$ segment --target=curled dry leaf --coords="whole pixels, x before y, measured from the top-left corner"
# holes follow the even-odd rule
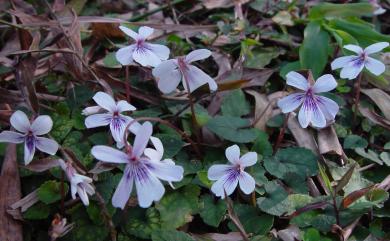
[[[49,158],[40,159],[30,163],[29,165],[23,167],[31,171],[36,172],[42,172],[50,169],[51,168],[59,166],[59,160],[48,157]]]
[[[319,151],[314,137],[310,131],[301,127],[296,117],[295,117],[293,113],[289,118],[287,124],[288,127],[294,137],[294,138],[300,147],[304,147],[311,150],[315,153],[319,154]]]
[[[380,89],[374,88],[372,89],[361,89],[362,94],[363,93],[372,99],[376,104],[382,112],[386,119],[390,120],[390,104],[389,106],[390,100],[390,96],[382,90]]]
[[[278,238],[279,238],[284,241],[290,241],[301,240],[300,235],[300,231],[298,227],[294,225],[291,225],[285,229],[281,230],[280,229],[277,233]]]
[[[336,133],[333,126],[331,125],[318,131],[318,137],[317,137],[320,154],[324,154],[329,153],[336,154],[340,156],[345,155]]]
[[[390,130],[390,120],[388,120],[374,112],[374,111],[370,109],[359,105],[359,110],[362,115],[372,121],[372,122],[385,128],[388,130]]]
[[[9,144],[6,149],[5,156],[2,167],[0,175],[0,218],[0,240],[23,241],[23,235],[22,227],[21,223],[13,219],[13,218],[7,211],[8,207],[21,198],[21,186],[18,168],[17,164],[16,151],[16,144]]]

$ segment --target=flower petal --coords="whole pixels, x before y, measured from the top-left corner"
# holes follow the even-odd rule
[[[128,28],[124,26],[119,26],[119,27],[125,34],[129,36],[135,40],[137,40],[139,38],[139,34],[135,32],[129,28]]]
[[[337,87],[337,83],[334,77],[330,74],[326,74],[318,78],[315,83],[313,87],[313,92],[316,93],[327,92]]]
[[[298,116],[298,120],[302,128],[307,128],[309,124],[311,121],[312,115],[312,111],[310,107],[310,104],[308,104],[306,98],[299,112]]]
[[[136,169],[137,174],[135,176],[135,181],[137,192],[137,196],[140,207],[146,208],[150,206],[151,205],[153,201],[159,201],[162,197],[165,191],[165,189],[161,182],[143,166],[141,167],[140,165],[140,167]]]
[[[15,111],[10,118],[10,122],[13,127],[20,132],[25,133],[26,133],[29,131],[30,127],[30,122],[28,118],[24,112],[17,110],[19,111]]]
[[[287,83],[286,81],[287,85],[289,85],[295,87],[302,90],[307,90],[309,86],[309,84],[306,78],[300,74],[296,72],[292,71],[286,75]]]
[[[106,113],[104,114],[95,114],[88,116],[85,120],[85,124],[87,128],[92,128],[109,125],[113,117],[112,118],[112,114]]]
[[[116,111],[116,104],[112,96],[111,96],[104,92],[98,92],[94,95],[93,99],[98,105],[107,110],[110,112],[112,112]]]
[[[153,34],[154,30],[153,28],[147,26],[143,26],[139,28],[138,33],[141,36],[145,39],[146,39],[151,35]]]
[[[91,149],[91,153],[94,157],[100,161],[112,163],[128,163],[128,155],[123,152],[120,151],[108,146],[98,145],[96,146],[95,146]]]
[[[133,52],[135,48],[135,46],[134,44],[129,46],[121,48],[117,51],[115,55],[118,62],[123,65],[129,65],[133,63]]]
[[[174,181],[177,182],[182,180],[184,171],[183,167],[167,162],[149,162],[149,165],[153,166],[150,170],[157,178],[170,182]]]
[[[166,94],[170,93],[175,90],[179,83],[182,77],[177,65],[177,60],[173,59],[165,61],[164,61],[155,68],[153,69],[152,73],[155,78],[157,81],[159,90],[165,94]]]
[[[52,129],[53,123],[52,119],[47,115],[40,115],[34,120],[31,126],[31,131],[36,135],[43,135],[48,133]]]
[[[133,186],[134,178],[132,174],[131,170],[129,170],[129,167],[126,167],[124,174],[121,179],[113,195],[112,200],[112,205],[115,207],[123,209],[126,205],[131,194]]]
[[[123,115],[119,115],[111,119],[110,125],[110,129],[113,139],[118,143],[122,143],[123,145],[124,140],[124,136],[126,128],[126,127],[129,123],[131,118]]]
[[[161,59],[152,51],[144,47],[140,46],[139,48],[135,49],[135,51],[133,53],[133,58],[135,61],[143,66],[150,66],[154,67],[158,66],[161,62]]]
[[[238,182],[238,173],[235,178],[231,178],[233,177],[229,174],[227,174],[225,175],[219,179],[212,185],[211,190],[215,195],[224,199],[225,195],[225,191],[227,196],[231,195],[234,191],[237,186]]]
[[[35,152],[35,138],[32,136],[28,136],[27,138],[26,136],[24,147],[24,159],[25,165],[28,165],[32,160],[34,156]]]
[[[132,155],[136,157],[140,157],[143,153],[147,145],[152,134],[153,128],[152,124],[149,122],[145,122],[138,131],[135,137],[133,148],[133,151]]]
[[[249,194],[253,192],[255,189],[255,181],[253,177],[246,172],[244,171],[242,171],[239,177],[239,184],[240,188],[245,194]]]
[[[360,54],[364,51],[363,50],[360,46],[349,44],[348,45],[344,45],[346,46],[342,47],[348,50],[352,51],[358,54]]]
[[[127,102],[128,101],[122,100],[121,100],[117,102],[117,108],[118,112],[133,111],[137,110],[136,109],[136,107],[135,107]]]
[[[159,161],[161,160],[163,156],[164,150],[162,143],[160,139],[152,136],[150,139],[153,144],[155,148],[155,149],[150,148],[146,148],[144,152],[144,153],[150,160],[155,161]]]
[[[214,79],[212,78],[200,69],[197,67],[192,65],[188,65],[188,70],[187,74],[190,90],[190,92],[192,92],[201,86],[207,83],[208,83],[210,91],[216,91],[218,87]],[[188,91],[186,80],[185,82],[183,78],[184,83],[183,84],[187,91]]]
[[[298,116],[298,119],[302,127],[306,128],[310,122],[314,127],[322,128],[326,126],[326,121],[324,116],[318,105],[316,100],[311,97],[306,97]]]
[[[359,65],[355,64],[351,64],[343,68],[340,73],[340,77],[342,78],[346,78],[351,80],[356,78],[362,70],[364,68],[364,64],[362,63]]]
[[[217,165],[212,165],[208,170],[208,179],[213,180],[217,180],[221,178],[223,176],[228,173],[232,166],[231,165],[221,164],[215,164]]]
[[[389,44],[388,42],[378,42],[380,43],[376,43],[369,46],[364,49],[364,52],[368,55],[370,54],[379,52],[390,45]]]
[[[25,138],[26,137],[22,134],[12,131],[4,131],[0,133],[0,142],[18,143],[20,143],[24,142]]]
[[[301,105],[304,99],[304,94],[302,93],[294,93],[284,97],[277,102],[278,107],[282,110],[283,113],[288,113],[293,111]]]
[[[331,121],[335,119],[335,117],[339,110],[339,108],[338,104],[334,101],[326,97],[322,96],[316,96],[317,101],[318,105],[325,117],[325,119]]]
[[[77,188],[77,184],[73,183],[71,183],[71,193],[72,199],[76,199]]]
[[[148,48],[161,60],[167,60],[169,58],[170,50],[169,48],[163,45],[157,44],[155,44],[147,43]]]
[[[185,61],[188,63],[189,63],[200,60],[205,59],[211,56],[211,51],[207,49],[198,49],[191,52],[185,57]]]
[[[57,142],[51,139],[43,137],[36,137],[36,148],[37,148],[41,151],[49,154],[52,155],[56,154],[56,153],[58,150],[59,146]]]
[[[83,184],[79,184],[78,186],[77,184],[77,192],[81,200],[85,206],[88,206],[89,204],[89,199],[87,194],[85,188],[84,189],[81,185]]]
[[[358,56],[345,56],[337,58],[331,63],[331,69],[333,70],[337,69],[342,68],[354,61],[357,57]]]
[[[86,108],[82,110],[82,115],[88,116],[90,115],[99,113],[102,109],[100,106],[89,106],[91,107],[86,107]]]
[[[239,164],[240,154],[240,149],[238,145],[233,145],[229,147],[225,150],[225,155],[227,159],[228,159],[230,163],[235,164]]]
[[[250,166],[255,165],[257,161],[257,157],[258,157],[256,152],[249,152],[247,153],[242,156],[241,155],[240,161],[240,165],[246,167]]]
[[[385,68],[386,68],[384,64],[380,61],[370,57],[367,57],[366,61],[365,62],[365,67],[373,74],[377,76],[383,74],[381,73],[385,72]]]

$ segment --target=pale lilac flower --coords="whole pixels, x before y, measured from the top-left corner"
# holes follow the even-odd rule
[[[208,179],[217,181],[212,185],[211,190],[216,196],[223,198],[225,197],[225,191],[227,196],[233,193],[238,184],[240,188],[245,194],[249,194],[253,192],[255,188],[255,180],[251,175],[244,171],[245,168],[256,164],[257,160],[257,156],[256,152],[249,152],[240,157],[240,150],[238,145],[234,145],[227,148],[225,152],[226,157],[230,163],[228,164],[219,164],[211,166],[208,171]]]
[[[89,200],[88,195],[92,196],[95,192],[94,188],[91,184],[93,180],[90,178],[86,176],[78,174],[74,167],[68,162],[65,163],[64,161],[60,159],[59,162],[61,167],[64,171],[71,185],[71,194],[73,199],[76,199],[76,193],[78,194],[81,200],[85,206],[89,206]]]
[[[170,52],[169,48],[163,45],[157,44],[152,44],[145,41],[153,33],[154,29],[146,26],[140,27],[138,33],[128,28],[123,26],[118,27],[127,35],[134,39],[135,43],[129,46],[119,49],[116,53],[116,57],[119,62],[123,65],[129,65],[134,61],[144,66],[150,66],[154,67],[161,63],[162,60],[167,60]]]
[[[10,123],[15,129],[21,133],[16,132],[12,131],[4,131],[0,133],[0,142],[20,143],[24,143],[24,159],[25,165],[29,164],[32,160],[35,153],[36,148],[43,152],[53,155],[57,152],[58,148],[57,142],[51,139],[39,136],[49,133],[52,128],[53,124],[51,117],[47,115],[41,115],[36,118],[31,125],[28,118],[24,112],[20,111],[15,111],[10,119]]]
[[[369,3],[373,6],[374,10],[373,14],[376,15],[380,15],[386,12],[387,11],[383,8],[381,6],[378,2],[377,0],[369,0]]]
[[[93,99],[99,106],[86,107],[83,112],[84,114],[91,113],[95,113],[85,118],[85,124],[87,128],[91,128],[109,125],[110,127],[111,133],[119,148],[124,146],[124,142],[123,144],[125,130],[130,121],[133,121],[133,118],[126,116],[120,113],[127,111],[133,111],[137,109],[125,100],[121,100],[117,102],[109,95],[103,92],[99,92],[94,95]],[[137,121],[129,127],[130,132],[136,133],[140,125]],[[102,113],[97,113],[100,107],[101,110],[105,110],[108,112]]]
[[[334,60],[331,64],[332,70],[342,68],[340,75],[341,78],[353,79],[357,77],[364,67],[373,74],[377,76],[381,74],[385,71],[385,65],[380,61],[368,56],[371,54],[379,52],[383,49],[389,46],[389,43],[385,42],[378,42],[380,43],[373,44],[365,48],[364,51],[360,46],[350,44],[343,47],[358,54],[356,55],[340,57]]]
[[[214,79],[197,67],[191,64],[192,62],[208,58],[211,54],[211,51],[204,49],[199,49],[191,52],[186,56],[175,59],[171,59],[163,62],[153,69],[152,74],[156,79],[158,83],[158,87],[163,94],[167,94],[175,90],[181,81],[183,82],[183,86],[187,91],[192,92],[204,84],[208,84],[211,91],[217,91],[217,85]],[[189,85],[189,89],[187,86],[187,81]]]
[[[325,127],[328,121],[333,121],[339,109],[339,107],[336,102],[324,96],[316,95],[319,93],[327,92],[337,87],[337,83],[333,76],[329,74],[324,75],[318,78],[314,85],[309,84],[307,79],[297,72],[291,71],[286,76],[288,85],[293,86],[303,91],[291,94],[279,100],[277,104],[283,113],[287,113],[292,112],[301,105],[302,105],[298,115],[299,124],[305,129],[310,123],[315,127],[321,128]]]
[[[150,122],[145,122],[140,128],[135,137],[133,148],[127,148],[126,153],[107,146],[94,146],[91,151],[92,155],[97,159],[104,162],[115,163],[122,163],[126,164],[123,177],[120,181],[112,199],[112,203],[114,207],[124,208],[131,194],[134,181],[135,183],[138,201],[140,206],[145,208],[150,206],[152,202],[160,200],[165,192],[165,188],[159,179],[169,182],[179,182],[183,177],[183,168],[174,164],[171,160],[161,160],[163,153],[163,147],[160,141],[156,141],[158,138],[151,137],[152,133],[152,126]],[[146,148],[150,138],[156,149]]]

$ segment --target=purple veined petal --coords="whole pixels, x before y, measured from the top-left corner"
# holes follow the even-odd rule
[[[57,152],[59,147],[57,142],[51,139],[43,137],[36,137],[36,143],[35,141],[36,148],[43,152],[53,155]]]
[[[107,110],[110,112],[114,112],[116,109],[116,104],[112,96],[111,96],[106,93],[102,92],[98,92],[94,95],[93,99],[98,105]]]
[[[157,44],[155,44],[147,43],[148,48],[161,60],[167,60],[169,58],[170,50],[169,48],[163,45]]]
[[[205,59],[211,56],[212,52],[210,50],[206,49],[198,49],[191,52],[187,55],[186,55],[185,60],[188,64],[189,63],[196,61]]]
[[[154,67],[158,66],[161,62],[161,59],[153,52],[144,46],[138,46],[133,53],[133,59],[138,63],[143,66],[149,66]]]
[[[28,165],[32,160],[34,156],[35,152],[35,143],[36,141],[34,136],[26,136],[25,140],[24,149],[24,159],[25,165]]]
[[[89,204],[89,199],[87,194],[85,188],[82,187],[83,184],[82,183],[77,185],[77,192],[81,200],[85,206],[88,206]]]
[[[139,28],[138,33],[143,39],[146,39],[153,34],[154,30],[153,28],[147,26],[143,26]]]
[[[117,51],[115,55],[118,62],[122,65],[129,65],[133,63],[134,63],[133,58],[132,56],[136,46],[137,45],[133,44],[132,45],[125,47],[121,48]]]
[[[28,118],[24,112],[17,110],[19,111],[15,111],[10,118],[10,122],[13,127],[20,132],[25,133],[27,133],[30,129],[30,122]]]
[[[331,65],[331,69],[333,70],[337,69],[342,68],[354,61],[358,56],[344,56],[342,57],[336,58],[336,59],[332,61]]]
[[[188,65],[188,70],[185,76],[183,76],[188,78],[190,92],[192,92],[201,86],[207,83],[209,85],[210,91],[216,91],[218,87],[214,79],[212,78],[200,69],[197,67],[192,65]],[[184,78],[183,79],[183,84],[186,90],[188,91],[187,84]]]
[[[390,45],[389,44],[388,42],[378,42],[380,43],[376,43],[369,46],[364,49],[365,54],[369,55],[370,54],[379,52]]]
[[[149,122],[145,122],[137,132],[136,136],[135,137],[133,148],[133,153],[131,154],[135,157],[139,158],[143,153],[147,145],[152,134],[153,128],[152,124]]]
[[[244,167],[248,167],[256,164],[257,162],[257,157],[258,157],[256,152],[249,152],[240,157],[240,165]]]
[[[82,115],[88,116],[90,115],[99,113],[102,109],[103,110],[100,106],[89,106],[91,107],[86,107],[86,108],[82,110]]]
[[[102,114],[95,114],[88,116],[85,120],[85,124],[87,128],[92,128],[109,125],[110,124],[113,117],[114,116],[110,113],[106,113]]]
[[[35,135],[43,135],[49,133],[52,128],[53,124],[53,122],[49,115],[40,115],[35,119],[31,125],[31,130],[34,134]]]
[[[124,26],[119,26],[119,27],[125,34],[129,36],[135,40],[139,39],[139,34],[128,28]]]
[[[135,177],[135,181],[137,192],[137,196],[140,207],[146,208],[150,206],[153,201],[159,201],[162,197],[165,191],[165,189],[161,182],[143,165],[145,164],[140,164],[134,169]]]
[[[131,194],[133,188],[134,176],[132,171],[129,166],[127,166],[123,175],[116,189],[112,198],[112,205],[115,207],[123,209],[126,205]]]
[[[119,114],[120,115],[114,116],[111,120],[110,125],[110,129],[112,136],[115,141],[119,143],[123,143],[124,141],[124,136],[126,127],[129,123],[131,118],[130,117]]]
[[[239,177],[240,173],[238,170],[234,169],[230,169],[230,172],[229,172],[219,179],[212,185],[211,190],[215,195],[224,199],[225,197],[224,191],[225,191],[227,196],[231,195],[234,191],[238,184]]]
[[[311,122],[312,126],[319,128],[322,128],[326,126],[326,120],[324,115],[318,105],[314,100],[313,103],[309,105],[310,107],[309,106],[311,113]]]
[[[330,74],[326,74],[318,78],[312,88],[314,93],[318,93],[327,92],[337,87],[337,83],[334,77]]]
[[[12,131],[4,131],[0,133],[0,142],[4,142],[15,143],[20,143],[24,142],[25,138],[25,135]]]
[[[172,182],[177,182],[182,180],[184,171],[183,167],[176,165],[172,165],[171,163],[167,162],[156,162],[150,161],[146,163],[148,164],[147,165],[151,173],[152,173],[158,178],[165,181]]]
[[[182,78],[182,74],[181,73],[178,69],[177,62],[177,60],[173,59],[165,61],[164,61],[155,68],[153,69],[152,73],[156,80],[157,80],[158,86],[161,92],[165,93],[163,94],[168,94],[175,90],[180,82]]]
[[[316,96],[317,102],[318,105],[325,117],[325,119],[331,121],[335,119],[335,117],[339,110],[339,107],[337,103],[330,99],[326,97],[322,96]]]
[[[352,64],[348,65],[343,68],[342,69],[340,73],[340,77],[342,78],[346,78],[351,80],[356,78],[363,69],[364,68],[364,64],[363,62],[359,63],[358,61],[355,61],[354,64]]]
[[[298,116],[298,120],[302,128],[307,128],[310,122],[311,122],[312,114],[312,109],[314,104],[312,100],[311,99],[306,97],[300,110]]]
[[[302,93],[294,93],[284,97],[277,102],[278,107],[282,110],[283,113],[288,113],[293,111],[299,107],[302,103],[305,95]]]
[[[296,72],[292,71],[286,75],[287,83],[286,81],[287,85],[289,85],[305,91],[309,88],[309,84],[306,78],[300,74]]]
[[[373,58],[369,57],[368,56],[365,62],[365,67],[373,74],[377,76],[378,76],[385,72],[386,67],[385,66],[382,62]]]
[[[360,46],[349,44],[342,47],[353,52],[358,53],[356,54],[360,54],[364,51],[363,50]]]
[[[128,159],[128,155],[121,151],[120,151],[108,146],[99,145],[92,147],[91,153],[94,157],[100,161],[111,163],[128,163],[129,157]]]
[[[245,194],[249,194],[253,192],[255,189],[255,181],[253,177],[246,172],[244,171],[242,171],[239,176],[239,184],[240,188]]]
[[[117,108],[118,112],[133,111],[137,110],[136,109],[136,107],[135,107],[126,101],[125,100],[121,100],[117,102]]]
[[[240,149],[238,145],[233,145],[229,147],[225,150],[225,155],[229,162],[233,164],[240,164],[239,159],[240,161]]]
[[[221,178],[226,174],[228,173],[228,172],[232,167],[231,165],[221,164],[215,164],[217,165],[212,165],[208,170],[208,179],[211,180],[217,180]]]

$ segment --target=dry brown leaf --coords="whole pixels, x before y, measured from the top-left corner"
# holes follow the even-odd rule
[[[380,89],[376,88],[372,88],[374,89],[361,89],[362,94],[363,93],[372,99],[376,104],[382,112],[386,119],[390,120],[390,96],[385,92]]]
[[[288,228],[281,230],[278,231],[277,234],[280,239],[284,241],[290,241],[301,240],[300,235],[300,231],[298,227],[294,225],[290,225]]]
[[[59,160],[48,157],[49,158],[40,159],[30,163],[29,165],[23,167],[31,171],[36,172],[42,172],[50,169],[51,168],[59,166]]]
[[[315,153],[319,154],[319,151],[314,137],[312,133],[306,128],[305,129],[301,127],[296,117],[294,115],[296,114],[292,114],[289,118],[287,124],[288,127],[292,134],[293,134],[294,138],[298,144],[298,146],[306,148],[311,150]]]
[[[375,111],[368,109],[370,108],[363,107],[359,105],[359,107],[358,107],[361,114],[370,120],[374,123],[379,125],[389,130],[390,130],[390,120],[388,120],[374,112]]]
[[[254,127],[264,131],[266,130],[266,124],[268,120],[272,117],[273,111],[272,103],[276,101],[269,101],[266,95],[265,94],[261,94],[256,91],[252,90],[247,90],[246,92],[251,95],[255,98],[255,111],[254,120],[255,118]]]
[[[11,208],[15,210],[20,208],[21,212],[25,212],[28,208],[32,206],[39,201],[38,195],[38,189],[35,190],[24,197],[11,205],[10,206]]]
[[[18,167],[17,163],[16,152],[16,144],[9,144],[6,149],[5,155],[0,175],[0,218],[0,240],[9,241],[23,241],[23,235],[22,226],[20,222],[13,219],[12,216],[7,213],[9,206],[21,198],[21,186]]]
[[[329,153],[336,154],[340,156],[343,155],[343,150],[336,133],[333,126],[332,125],[325,128],[318,130],[318,135],[317,139],[319,148],[320,154],[324,154]]]

